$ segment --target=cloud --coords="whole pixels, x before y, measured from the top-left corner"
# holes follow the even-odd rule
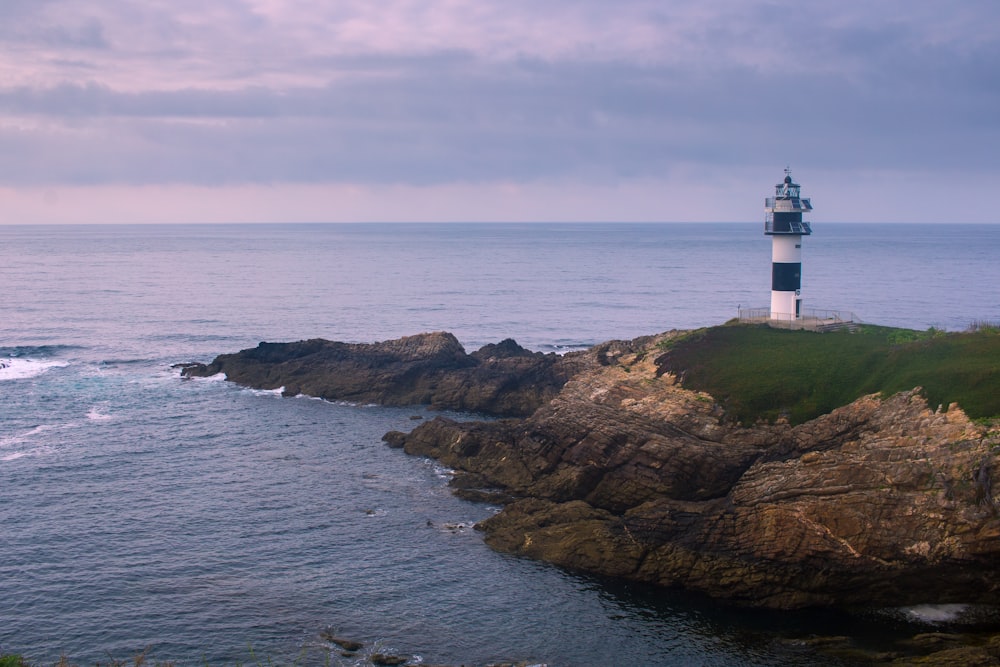
[[[929,0],[825,4],[726,0],[693,4],[655,0],[553,2],[444,0],[433,3],[299,0],[149,0],[141,4],[122,0],[5,0],[0,11],[0,184],[16,187],[154,185],[224,186],[336,183],[380,187],[442,187],[451,184],[524,184],[538,194],[554,183],[612,189],[692,170],[720,174],[801,164],[829,172],[996,174],[1000,141],[1000,38],[995,31],[1000,5],[969,0],[944,7]]]

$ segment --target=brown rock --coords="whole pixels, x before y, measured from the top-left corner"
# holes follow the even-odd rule
[[[337,636],[329,631],[324,631],[320,633],[323,639],[340,647],[350,654],[363,648],[363,643]]]
[[[917,389],[885,399],[870,395],[801,426],[761,424],[747,428],[728,422],[712,397],[680,388],[671,375],[658,375],[653,360],[657,338],[594,353],[598,363],[583,368],[556,397],[526,420],[473,423],[437,419],[421,425],[403,439],[405,452],[436,457],[451,467],[470,471],[522,498],[480,525],[492,547],[574,568],[670,586],[682,586],[749,605],[788,608],[816,605],[898,605],[925,602],[993,602],[1000,591],[1000,528],[993,501],[991,481],[1000,440],[967,419],[956,406],[945,413],[930,411]]]

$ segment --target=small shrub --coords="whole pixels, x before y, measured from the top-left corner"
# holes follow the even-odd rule
[[[1000,321],[976,320],[970,324],[967,330],[970,332],[981,332],[1000,333]]]

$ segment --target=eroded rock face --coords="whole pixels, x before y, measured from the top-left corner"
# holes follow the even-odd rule
[[[181,371],[185,377],[203,377],[225,372],[228,380],[253,388],[272,389],[283,387],[286,395],[304,394],[334,400],[387,405],[427,405],[437,409],[448,409],[498,415],[527,416],[555,395],[571,375],[578,371],[585,358],[582,354],[559,355],[530,352],[509,339],[468,354],[452,333],[435,332],[370,344],[351,344],[317,339],[288,343],[261,343],[255,348],[218,356],[211,364],[185,364]]]
[[[471,472],[521,499],[480,525],[492,547],[573,568],[669,586],[682,586],[750,605],[791,608],[814,605],[897,605],[924,602],[995,602],[1000,589],[1000,527],[991,487],[1000,437],[971,422],[957,406],[932,412],[917,390],[882,399],[871,395],[801,426],[761,424],[747,429],[728,421],[710,396],[681,389],[672,376],[656,374],[657,338],[594,355],[601,361],[583,369],[529,419],[479,423],[435,419],[396,439],[408,453],[435,457],[453,468]]]

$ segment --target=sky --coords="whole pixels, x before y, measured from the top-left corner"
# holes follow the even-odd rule
[[[788,166],[815,207],[813,222],[1000,222],[994,199],[1000,188],[1000,2],[993,0],[839,0],[835,3],[776,0],[114,0],[0,0],[0,224],[39,223],[474,221],[762,221],[763,203]]]

